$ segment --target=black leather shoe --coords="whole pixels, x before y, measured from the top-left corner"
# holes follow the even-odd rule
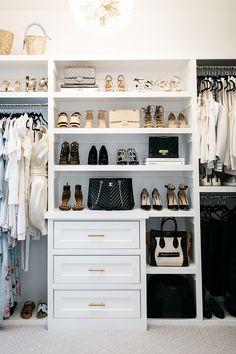
[[[88,159],[88,164],[91,165],[97,165],[97,150],[95,146],[93,145],[90,150],[89,152]]]
[[[211,309],[209,305],[209,300],[205,298],[203,300],[203,317],[209,319],[213,318],[212,317],[212,313]]]
[[[108,156],[107,151],[105,146],[104,145],[100,148],[99,155],[99,165],[108,165]]]
[[[224,312],[220,306],[214,298],[210,298],[209,302],[210,306],[211,309],[213,314],[218,318],[223,319],[225,317]]]

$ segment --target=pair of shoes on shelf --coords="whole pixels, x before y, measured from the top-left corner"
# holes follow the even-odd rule
[[[176,120],[175,113],[171,112],[168,117],[168,128],[186,128],[188,127],[187,122],[186,116],[181,112],[179,113],[177,119],[177,123]]]
[[[152,110],[153,110],[151,105],[149,105],[145,108],[143,108],[144,112],[144,128],[153,128],[151,127],[158,128],[163,128],[164,126],[164,110],[163,106],[160,105],[155,107],[155,109],[153,119],[152,118]]]
[[[189,210],[190,207],[186,192],[188,186],[181,183],[179,186],[178,197],[178,202],[177,204],[177,199],[174,190],[175,190],[175,186],[174,185],[170,183],[170,184],[164,186],[167,188],[166,198],[167,196],[167,205],[168,209],[177,210],[179,209],[184,210]]]
[[[33,311],[35,307],[35,303],[32,301],[26,301],[23,306],[20,317],[23,319],[29,319],[32,317]],[[38,303],[36,318],[41,319],[47,317],[48,313],[47,303],[40,301]]]
[[[125,165],[129,164],[132,165],[137,165],[139,164],[138,155],[135,149],[133,148],[128,148],[127,150],[122,148],[117,151],[117,164],[121,165]]]
[[[103,144],[99,151],[99,157],[98,159],[98,155],[96,147],[93,145],[90,149],[88,157],[88,164],[91,165],[98,165],[96,164],[103,165],[108,165],[108,154],[105,146]]]
[[[71,197],[71,191],[70,186],[67,182],[67,184],[63,186],[62,201],[61,205],[59,207],[60,210],[67,211],[71,209],[71,205],[70,207],[69,201]],[[81,188],[81,185],[75,185],[75,193],[74,191],[75,202],[74,206],[72,208],[74,210],[81,210],[84,208],[83,201],[83,196]]]
[[[203,317],[209,319],[213,318],[212,317],[212,314],[216,317],[220,319],[224,319],[225,315],[223,310],[217,301],[212,297],[211,297],[208,299],[204,298],[203,301]]]
[[[155,82],[151,80],[146,80],[143,78],[135,78],[134,81],[134,85],[135,85],[134,89],[137,91],[148,91],[152,90],[152,89],[155,84]]]
[[[64,112],[60,112],[58,116],[57,126],[60,128],[69,128],[67,127],[76,128],[80,128],[80,120],[81,114],[78,112],[74,112],[69,118],[68,115]]]
[[[127,86],[125,82],[124,76],[122,75],[118,75],[117,80],[117,91],[118,91],[122,92],[127,91]],[[107,92],[114,91],[114,89],[113,80],[111,75],[107,75],[105,79],[105,91]]]
[[[94,126],[93,119],[94,119],[93,115],[93,111],[91,110],[87,110],[86,118],[85,119],[85,123],[84,127],[87,128],[92,128]],[[106,128],[105,117],[105,110],[99,110],[98,113],[98,127],[101,128]]]
[[[168,80],[157,80],[157,84],[162,91],[181,91],[181,78],[177,76],[175,76]]]
[[[5,80],[1,82],[0,87],[0,92],[19,92],[20,90],[21,82],[18,80],[17,80],[13,82],[7,81],[9,80]]]
[[[219,177],[215,175],[212,176],[205,174],[201,177],[200,181],[200,185],[203,186],[221,186],[221,181]]]
[[[158,188],[154,188],[152,192],[152,203],[151,202],[149,194],[146,188],[143,188],[143,189],[140,195],[140,205],[141,209],[146,210],[150,210],[152,205],[153,209],[156,210],[161,210],[162,208],[162,203],[160,195],[158,190],[156,189]]]
[[[75,142],[73,142],[70,144],[67,142],[63,142],[61,146],[61,150],[60,155],[59,164],[62,165],[70,164],[75,165],[80,164],[79,151],[79,143]]]

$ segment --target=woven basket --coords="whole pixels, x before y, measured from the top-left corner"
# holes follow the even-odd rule
[[[26,28],[24,41],[23,48],[26,47],[27,54],[30,55],[38,55],[45,54],[46,50],[46,44],[47,38],[50,39],[45,30],[39,23],[32,23]],[[38,26],[43,32],[44,36],[34,35],[28,35],[28,30],[33,26]]]
[[[14,35],[13,33],[5,30],[1,30],[0,28],[0,55],[9,55],[11,52],[13,43]]]

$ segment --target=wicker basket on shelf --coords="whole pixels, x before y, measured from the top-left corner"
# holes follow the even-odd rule
[[[24,41],[23,48],[26,47],[27,54],[30,55],[40,55],[45,54],[46,50],[46,43],[47,39],[51,39],[46,33],[45,29],[38,23],[30,23],[32,24],[28,25],[25,31],[25,36]],[[45,36],[33,35],[28,35],[28,30],[33,26],[38,26],[42,31],[44,35]]]
[[[5,30],[0,29],[0,55],[7,55],[11,54],[12,47],[13,43],[14,35],[13,33]]]

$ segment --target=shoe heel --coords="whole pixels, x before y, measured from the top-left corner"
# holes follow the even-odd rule
[[[141,209],[146,210],[147,210],[147,211],[151,209],[150,198],[148,192],[146,188],[143,188],[143,189],[140,196],[140,205]]]

